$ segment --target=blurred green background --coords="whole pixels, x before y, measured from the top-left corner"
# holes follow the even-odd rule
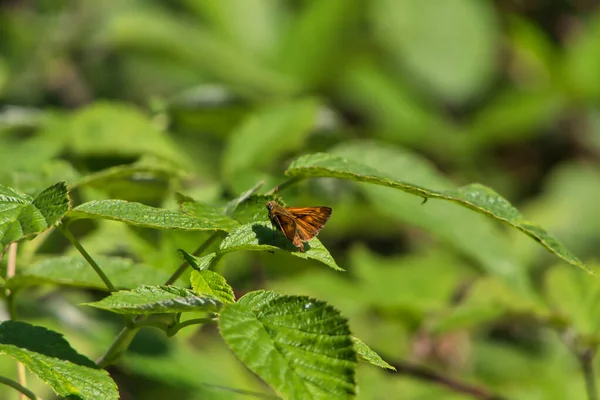
[[[593,0],[518,1],[458,0],[61,0],[0,0],[0,183],[32,194],[61,179],[78,186],[73,192],[74,204],[101,198],[120,198],[175,210],[177,191],[201,201],[220,205],[264,179],[266,190],[284,181],[283,171],[297,155],[325,150],[370,165],[398,179],[438,190],[477,181],[494,189],[593,267],[600,244],[600,6]],[[515,399],[586,399],[583,377],[568,340],[574,337],[589,345],[599,342],[597,281],[555,258],[526,236],[451,203],[422,200],[397,190],[329,179],[309,180],[280,193],[289,205],[330,205],[334,215],[319,237],[346,273],[330,271],[325,266],[280,254],[235,253],[224,258],[218,267],[238,294],[264,287],[288,294],[307,294],[327,301],[348,316],[354,333],[392,364],[405,360],[430,367],[441,373]],[[212,327],[188,328],[169,340],[160,331],[141,330],[123,362],[110,369],[124,399],[227,399],[244,397],[218,388],[224,386],[266,392],[270,390],[236,361]],[[102,297],[102,293],[44,286],[20,295],[22,319],[63,332],[74,348],[95,359],[103,354],[122,325],[121,319],[76,304]],[[73,225],[87,250],[93,254],[123,255],[171,273],[180,262],[176,248],[192,251],[206,235],[145,230],[106,221]],[[361,399],[464,399],[473,398],[425,381],[361,365],[358,374]],[[64,239],[52,232],[20,246],[18,265],[24,268],[49,255],[75,254]],[[0,375],[14,376],[15,366],[7,357],[0,366]],[[45,398],[52,398],[49,388],[31,378],[30,385]],[[566,330],[556,330],[555,317],[560,316]],[[17,396],[0,386],[0,397]]]

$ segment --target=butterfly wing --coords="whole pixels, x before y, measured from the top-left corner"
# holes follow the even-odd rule
[[[320,206],[322,207],[288,207],[285,209],[292,217],[295,221],[296,227],[296,233],[300,241],[307,241],[317,235],[330,218],[332,210],[330,207]]]
[[[274,210],[268,214],[272,224],[276,227],[285,235],[288,240],[293,241],[296,235],[297,228],[296,223],[292,217],[282,212]]]

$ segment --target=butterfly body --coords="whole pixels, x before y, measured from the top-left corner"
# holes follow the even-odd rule
[[[315,207],[283,207],[274,201],[270,201],[265,204],[269,212],[269,218],[272,224],[283,233],[286,238],[291,241],[300,252],[304,252],[304,242],[309,240],[317,235],[329,219],[332,211],[330,207],[323,206]]]

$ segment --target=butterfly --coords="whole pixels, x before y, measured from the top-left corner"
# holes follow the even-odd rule
[[[273,201],[268,201],[266,205],[271,223],[285,235],[287,239],[291,241],[300,252],[304,252],[304,246],[303,242],[307,241],[316,236],[330,218],[332,210],[330,207],[323,206],[315,207],[284,207]]]

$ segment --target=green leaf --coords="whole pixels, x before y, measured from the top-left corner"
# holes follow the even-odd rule
[[[437,191],[394,179],[368,166],[334,155],[322,153],[316,153],[301,157],[293,162],[285,173],[289,176],[306,178],[311,177],[330,177],[346,179],[400,189],[405,192],[425,198],[440,199],[450,201],[505,223],[519,230],[537,241],[548,250],[569,263],[590,272],[581,261],[559,242],[540,227],[525,220],[516,208],[512,206],[509,202],[491,189],[479,184],[471,184],[457,189]]]
[[[449,0],[441,2],[423,2],[419,0],[379,0],[369,3],[375,38],[401,66],[403,71],[410,73],[433,93],[452,102],[463,102],[478,94],[489,84],[497,64],[495,51],[499,37],[499,25],[493,8],[490,4],[476,0]]]
[[[584,336],[597,342],[600,341],[600,282],[596,279],[590,279],[579,271],[574,270],[560,265],[556,265],[546,272],[545,281],[545,292],[549,305],[558,313],[569,321],[569,326],[579,334]]]
[[[210,270],[204,270],[200,271],[192,271],[191,278],[190,278],[192,287],[194,291],[201,294],[205,294],[213,296],[224,304],[232,303],[235,302],[235,296],[233,290],[222,275]]]
[[[275,196],[269,195],[255,195],[257,196],[252,196],[245,201],[238,205],[232,215],[234,219],[243,224],[254,222],[264,221],[268,214],[266,207],[266,201],[275,200]]]
[[[59,220],[68,210],[70,200],[65,182],[60,182],[41,192],[35,199],[28,195],[18,192],[11,188],[0,185],[0,248],[9,243],[33,236],[47,229]]]
[[[228,231],[238,224],[226,216],[210,212],[196,216],[192,216],[168,210],[153,207],[138,203],[119,200],[101,200],[88,202],[80,205],[69,212],[68,217],[74,219],[105,219],[124,222],[131,225],[157,229],[174,229],[194,231],[213,230],[221,230]]]
[[[194,217],[201,218],[209,218],[217,222],[219,224],[231,228],[235,227],[239,225],[235,220],[225,214],[223,208],[211,206],[200,202],[184,202],[181,206],[181,211],[186,214]]]
[[[79,255],[71,256],[51,257],[19,270],[19,274],[7,281],[7,285],[12,288],[36,285],[49,284],[106,290],[106,285],[83,258]],[[117,288],[134,288],[143,284],[152,285],[157,285],[165,282],[170,277],[165,271],[142,264],[137,264],[129,259],[118,257],[111,257],[97,256],[93,257],[105,273]]]
[[[382,359],[379,355],[363,342],[359,338],[352,336],[352,340],[357,354],[361,359],[374,365],[381,368],[388,369],[396,371],[396,368],[391,365]]]
[[[78,111],[72,116],[69,122],[67,135],[70,148],[75,154],[86,156],[106,156],[139,157],[150,154],[183,166],[191,164],[183,152],[177,148],[174,142],[151,121],[149,117],[131,105],[103,102],[97,102]]]
[[[216,253],[211,253],[201,257],[196,257],[180,249],[178,250],[184,259],[189,263],[191,267],[198,271],[208,270],[216,260],[217,262]]]
[[[307,136],[315,126],[319,104],[316,100],[310,98],[297,100],[282,104],[270,105],[249,116],[232,134],[223,155],[223,174],[230,179],[237,178],[238,174],[242,173],[250,167],[262,167],[270,165],[277,157],[286,152],[299,149]]]
[[[190,311],[215,312],[221,307],[220,302],[213,298],[203,295],[201,296],[191,290],[172,286],[142,286],[129,291],[118,291],[97,302],[83,303],[86,305],[110,311],[119,314],[142,314],[175,313]]]
[[[219,318],[219,326],[221,334],[231,349],[243,363],[277,391],[288,398],[310,398],[349,399],[355,396],[355,373],[357,362],[356,352],[347,322],[338,311],[324,302],[307,297],[293,296],[282,296],[272,292],[257,291],[248,294],[235,303],[224,306]]]
[[[33,373],[43,381],[49,384],[58,396],[64,397],[71,396],[82,399],[118,399],[119,395],[116,385],[105,370],[98,369],[92,361],[75,351],[69,344],[62,335],[42,327],[38,327],[21,322],[13,321],[5,321],[0,324],[0,353],[6,354],[23,363]]]
[[[184,175],[184,171],[163,163],[151,163],[144,161],[126,165],[120,165],[99,171],[82,177],[76,180],[70,185],[71,189],[83,186],[99,187],[101,188],[115,180],[146,180],[150,178],[163,177],[180,177]]]
[[[280,231],[273,228],[270,222],[262,222],[245,224],[234,230],[220,243],[219,252],[226,253],[236,251],[283,251],[300,258],[316,260],[338,271],[344,271],[336,263],[328,251],[316,237],[305,243],[305,252],[299,252],[285,236]]]

